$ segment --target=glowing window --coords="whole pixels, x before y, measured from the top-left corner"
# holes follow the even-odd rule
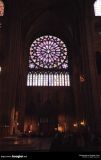
[[[66,69],[68,66],[67,50],[66,46],[59,38],[51,36],[44,36],[42,37],[41,37],[35,40],[32,44],[30,48],[30,57],[29,66],[31,69],[34,68],[47,68],[45,69],[50,68],[48,69],[55,68],[62,68]]]
[[[30,72],[28,73],[27,80],[27,86],[65,86],[70,86],[70,77],[68,71],[68,57],[67,48],[64,42],[58,38],[53,36],[47,35],[48,36],[43,36],[39,38],[36,39],[32,44],[30,48],[29,59],[29,68]]]
[[[95,16],[101,16],[101,0],[96,0],[94,4],[94,8]]]
[[[2,0],[0,0],[0,16],[4,16],[4,4]]]
[[[44,73],[46,74],[42,74],[38,73],[40,74],[36,73],[38,74],[34,73],[29,73],[27,76],[27,86],[52,86],[50,87],[55,86],[70,86],[70,77],[68,73],[59,73],[61,74],[57,73],[53,74],[49,73],[50,74]]]

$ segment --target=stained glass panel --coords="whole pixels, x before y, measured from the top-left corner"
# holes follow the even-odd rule
[[[44,36],[36,39],[32,44],[30,48],[29,66],[29,68],[36,68],[36,66],[39,68],[50,68],[48,69],[55,68],[62,68],[66,69],[68,66],[67,50],[66,46],[59,38],[52,36],[47,35],[49,36]]]
[[[4,16],[4,4],[2,0],[0,0],[0,16]]]
[[[29,73],[27,77],[27,86],[70,86],[70,77],[68,73],[59,73],[61,74],[57,73],[53,74],[54,73],[48,73],[50,74],[44,73],[46,74],[38,73],[39,74],[35,73]]]
[[[94,4],[94,8],[95,16],[101,16],[101,0],[96,0]]]
[[[70,77],[68,71],[68,57],[66,45],[58,38],[54,36],[52,36],[46,35],[48,36],[43,36],[39,38],[36,39],[32,44],[30,48],[29,63],[29,67],[30,71],[27,78],[27,86],[63,86],[70,86]]]

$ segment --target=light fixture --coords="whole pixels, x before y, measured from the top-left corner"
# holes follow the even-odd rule
[[[17,126],[19,126],[19,123],[17,121]]]
[[[58,124],[58,132],[63,133],[64,131],[63,127],[62,126]]]
[[[85,77],[82,73],[80,76],[80,82],[84,82],[85,81]]]
[[[78,127],[78,123],[77,122],[72,125],[76,128]]]
[[[86,122],[84,120],[80,122],[81,127],[82,126],[85,126],[86,124]]]
[[[2,70],[2,69],[1,65],[0,68],[0,74]]]
[[[33,132],[29,130],[28,132],[29,134]]]

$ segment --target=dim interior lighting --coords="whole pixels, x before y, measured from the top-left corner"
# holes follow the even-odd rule
[[[80,82],[84,82],[85,80],[85,76],[84,75],[80,75]]]
[[[1,66],[0,65],[0,74],[2,70]]]
[[[0,23],[0,28],[2,28],[2,23]]]
[[[62,126],[58,126],[58,130],[61,134],[63,131],[63,130]]]
[[[86,122],[84,120],[80,122],[80,125],[85,126],[86,124]]]
[[[99,35],[101,35],[101,32],[99,32]]]
[[[64,131],[63,127],[62,126],[58,124],[58,132],[63,133]]]
[[[19,123],[17,121],[17,126],[19,126]]]
[[[14,144],[17,145],[20,143],[16,140],[15,142],[14,140]]]
[[[55,131],[58,131],[58,128],[54,128]]]
[[[77,128],[78,127],[78,123],[74,123],[73,126]]]
[[[29,135],[32,131],[29,130]]]
[[[9,125],[5,125],[4,128],[9,128]]]

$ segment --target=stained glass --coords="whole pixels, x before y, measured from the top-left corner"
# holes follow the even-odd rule
[[[95,17],[96,16],[101,16],[101,0],[96,0],[94,4]]]
[[[27,82],[27,86],[65,86],[70,86],[70,77],[68,71],[68,59],[67,48],[63,41],[62,41],[58,38],[53,36],[47,35],[48,36],[43,36],[39,38],[36,39],[32,44],[30,48],[29,61],[29,68],[30,72],[28,73]],[[41,68],[41,72],[40,70]]]
[[[3,16],[4,14],[4,4],[2,0],[0,0],[0,16]]]
[[[29,79],[30,81],[29,73],[27,76],[27,86],[31,86],[29,84]]]
[[[48,69],[49,67],[49,69],[54,68],[62,68],[66,69],[68,66],[67,50],[66,46],[59,38],[52,36],[42,36],[44,37],[37,38],[32,44],[30,48],[29,66],[29,68],[44,68]]]
[[[70,77],[68,73],[56,73],[52,74],[54,73],[48,73],[50,74],[46,73],[45,74],[37,73],[29,73],[27,77],[27,86],[70,86]]]

